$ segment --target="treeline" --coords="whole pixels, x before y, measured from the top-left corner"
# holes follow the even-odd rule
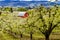
[[[29,8],[19,7],[16,8],[12,7],[0,7],[0,11],[7,11],[11,12],[16,11],[27,11],[28,9]]]

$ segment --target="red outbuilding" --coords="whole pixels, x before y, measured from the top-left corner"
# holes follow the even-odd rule
[[[18,17],[24,18],[28,17],[28,13],[26,12],[19,12],[18,15]]]

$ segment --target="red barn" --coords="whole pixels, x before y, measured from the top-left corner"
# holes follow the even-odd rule
[[[18,18],[19,17],[25,18],[28,17],[28,13],[26,12],[19,12],[18,14]]]

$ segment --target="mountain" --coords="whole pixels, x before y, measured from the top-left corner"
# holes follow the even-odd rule
[[[38,5],[43,4],[44,6],[48,6],[49,4],[52,5],[56,4],[57,3],[59,6],[60,4],[60,2],[53,2],[43,1],[0,1],[0,6],[8,6],[17,7],[18,6],[23,7],[27,7],[32,6],[30,7],[35,6],[40,6]]]

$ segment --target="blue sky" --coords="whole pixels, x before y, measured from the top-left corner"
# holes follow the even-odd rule
[[[48,1],[46,0],[0,0],[1,1]]]
[[[50,1],[48,0],[0,0],[1,1]],[[55,0],[51,0],[53,1]],[[57,0],[59,1],[60,1],[60,0]]]

